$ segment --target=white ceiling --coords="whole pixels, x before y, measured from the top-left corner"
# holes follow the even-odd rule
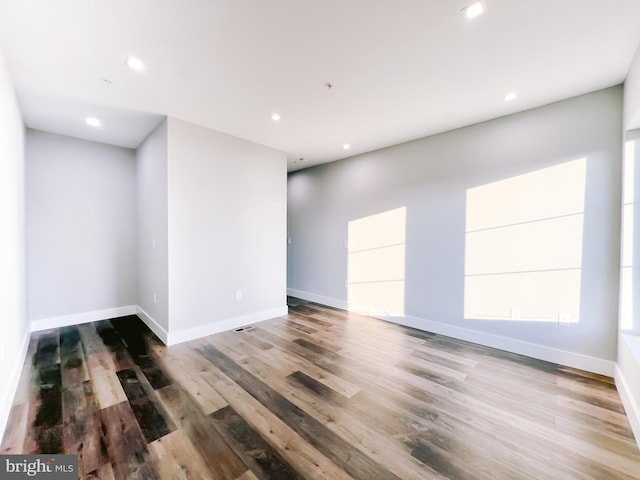
[[[640,40],[640,0],[486,0],[487,13],[470,21],[460,12],[469,0],[0,0],[0,39],[28,127],[135,148],[166,114],[287,152],[291,171],[486,120],[621,83]],[[141,74],[128,69],[123,60],[132,53],[141,58],[147,67]],[[103,126],[96,130],[83,123],[87,114],[102,118]],[[518,99],[506,103],[503,96],[514,90]],[[278,123],[269,118],[275,111],[283,117]],[[342,149],[344,142],[353,146],[348,152]]]

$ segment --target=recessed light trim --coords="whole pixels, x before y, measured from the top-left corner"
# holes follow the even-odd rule
[[[345,150],[347,150],[351,148],[350,144],[343,144],[342,148]]]
[[[144,64],[140,58],[133,56],[128,56],[125,63],[130,68],[135,71],[143,71],[145,68]]]
[[[514,92],[509,92],[504,96],[504,100],[508,102],[515,100],[517,98],[517,94]]]
[[[462,9],[467,19],[472,19],[477,17],[481,15],[486,12],[486,6],[484,0],[478,0],[468,5]]]
[[[271,119],[275,121],[279,121],[281,118],[281,117],[278,113],[274,113],[271,115]]]
[[[101,125],[101,121],[96,117],[89,116],[91,117],[86,117],[85,122],[86,124],[91,126],[94,127],[100,127]]]

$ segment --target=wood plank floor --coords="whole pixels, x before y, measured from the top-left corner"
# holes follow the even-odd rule
[[[134,316],[34,333],[1,453],[78,453],[81,478],[88,479],[395,479],[640,479],[640,455],[612,379],[290,298],[289,315],[263,322],[242,333],[227,332],[167,348]]]

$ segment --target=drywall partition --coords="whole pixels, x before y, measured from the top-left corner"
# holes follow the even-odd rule
[[[168,118],[168,129],[169,343],[182,341],[286,313],[286,157],[284,153],[180,120]]]
[[[634,55],[631,65],[624,83],[624,130],[640,129],[640,45]]]
[[[134,151],[127,149],[28,129],[26,137],[27,268],[29,316],[34,330],[101,319],[135,313],[136,295],[136,171]]]
[[[2,223],[0,241],[0,363],[2,365],[3,379],[0,383],[0,442],[3,436],[22,366],[25,357],[29,330],[26,309],[25,257],[24,164],[24,127],[13,85],[6,66],[3,52],[0,47],[0,218]]]
[[[536,109],[290,174],[288,184],[288,231],[291,242],[288,251],[288,293],[343,308],[349,307],[397,322],[611,375],[616,355],[620,211],[620,180],[622,97],[618,86]],[[474,282],[479,277],[495,278],[512,268],[519,273],[531,273],[522,284],[524,289],[538,270],[571,270],[573,296],[568,305],[580,308],[578,318],[562,311],[527,312],[531,305],[499,305],[500,292],[493,292],[494,304],[478,306],[473,292],[492,292],[490,283]],[[531,236],[512,227],[493,245],[504,245],[510,254],[484,265],[474,248],[493,243],[485,239],[469,240],[480,232],[495,232],[502,224],[531,226],[534,238],[548,239],[555,235],[564,248],[580,249],[578,264],[562,265],[562,255],[543,260],[551,264],[528,265],[529,255],[521,248]],[[392,218],[402,235],[387,242],[359,249],[348,236],[365,225],[372,237],[380,237],[389,226],[376,220]],[[571,218],[579,231],[569,236],[581,244],[567,246],[563,234],[567,226],[553,230],[553,218]],[[370,268],[354,272],[350,270],[363,255],[378,256]],[[571,202],[547,200],[562,198],[562,178],[571,178]],[[388,308],[384,296],[390,291],[396,292]],[[483,212],[497,212],[494,218],[483,218]],[[397,288],[402,288],[402,304],[397,302]],[[531,299],[515,295],[521,290],[509,294],[526,302]],[[472,265],[464,263],[470,256],[478,260]],[[562,211],[552,210],[555,203],[563,204]],[[548,230],[532,229],[545,223]],[[378,287],[393,282],[394,288]],[[402,255],[388,256],[392,250]],[[555,197],[545,194],[553,189]],[[544,292],[552,300],[553,292]]]
[[[162,340],[166,342],[169,325],[168,312],[168,243],[167,154],[167,121],[165,120],[149,135],[136,151],[137,169],[137,200],[138,254],[137,299],[138,313]]]

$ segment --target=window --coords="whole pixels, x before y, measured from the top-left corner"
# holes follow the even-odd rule
[[[466,234],[465,243],[465,319],[481,319],[578,323],[579,318],[586,167],[586,157],[576,160],[467,190]]]
[[[349,309],[371,315],[404,316],[405,278],[406,207],[396,209],[350,221],[348,225],[348,277],[347,284]]]
[[[619,325],[621,330],[630,333],[640,333],[640,322],[636,319],[634,291],[636,288],[637,282],[635,278],[638,273],[634,267],[635,248],[634,243],[636,216],[639,212],[635,207],[635,189],[637,170],[636,165],[640,154],[637,150],[637,140],[629,140],[625,144],[623,167],[623,187],[621,259],[620,299]]]

